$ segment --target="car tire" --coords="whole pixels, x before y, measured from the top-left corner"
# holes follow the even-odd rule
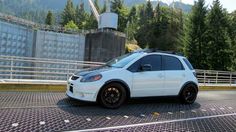
[[[104,86],[99,93],[98,98],[99,103],[104,107],[106,108],[113,109],[119,108],[126,100],[127,96],[126,90],[125,89],[121,84],[117,83],[111,83],[109,84]]]
[[[192,84],[186,84],[188,85],[184,86],[183,90],[181,91],[180,98],[181,102],[185,104],[193,104],[195,101],[197,97],[198,91],[198,89],[196,85]]]

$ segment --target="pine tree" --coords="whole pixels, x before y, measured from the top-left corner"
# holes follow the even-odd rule
[[[106,3],[104,3],[103,7],[100,12],[102,13],[106,12],[107,8]]]
[[[232,63],[231,65],[231,69],[232,71],[236,71],[236,11],[233,12],[229,15],[231,16],[230,19],[230,25],[229,32],[231,40],[231,47],[230,45],[231,53],[232,53],[231,56]]]
[[[207,47],[206,36],[206,29],[207,31],[206,25],[206,21],[207,9],[205,5],[205,0],[198,0],[198,2],[195,2],[194,6],[192,7],[192,11],[189,17],[188,22],[186,25],[186,33],[183,40],[184,40],[184,44],[185,48],[184,50],[186,55],[195,68],[202,69],[207,69],[208,67],[207,56],[206,45]]]
[[[145,20],[146,22],[145,15],[145,4],[141,4],[143,5],[140,5],[139,4],[137,13],[138,17],[138,29],[135,35],[134,36],[137,41],[139,46],[142,48],[146,48],[148,46],[147,43],[148,39],[147,41],[147,36],[144,30],[145,30],[145,29],[144,25],[146,24]]]
[[[137,14],[136,10],[137,11],[135,6],[133,6],[130,11],[128,17],[128,22],[126,30],[128,40],[130,41],[134,40],[134,35],[136,34],[138,25],[137,20]]]
[[[130,23],[134,23],[137,19],[136,13],[137,15],[136,8],[137,7],[133,6],[130,11],[128,18],[128,20]]]
[[[76,18],[76,13],[72,0],[67,0],[67,2],[66,7],[65,7],[63,12],[62,15],[62,20],[61,24],[64,26],[65,25],[72,20],[72,21],[76,22],[77,21]]]
[[[145,16],[147,20],[152,19],[154,14],[153,9],[153,7],[150,0],[148,0],[146,6],[145,12]]]
[[[84,3],[79,4],[81,5],[77,5],[76,10],[76,19],[75,23],[77,24],[79,29],[85,29],[86,22],[88,17],[88,15],[85,11],[84,7]]]
[[[123,0],[114,0],[113,2],[112,0],[111,7],[111,11],[116,13],[120,12],[119,11],[123,6]]]
[[[209,53],[208,56],[209,61],[210,65],[210,69],[217,70],[226,70],[229,68],[230,62],[229,48],[230,42],[229,36],[227,30],[228,30],[228,26],[227,22],[228,22],[227,18],[227,14],[225,10],[222,7],[219,1],[220,0],[216,0],[213,2],[213,6],[212,6],[208,16],[207,26],[208,26],[207,36],[208,42],[208,49],[207,53]]]
[[[53,25],[55,21],[54,15],[53,15],[51,11],[48,11],[45,22],[46,25]]]
[[[118,31],[124,32],[127,25],[129,12],[128,10],[124,5],[123,0],[114,0],[112,3],[112,12],[114,12],[118,14]]]

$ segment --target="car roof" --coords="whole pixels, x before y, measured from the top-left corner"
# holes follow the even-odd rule
[[[183,55],[183,54],[175,52],[176,51],[164,51],[153,49],[144,49],[140,50],[134,51],[134,53],[139,53],[154,54],[167,55],[181,57],[185,58]]]

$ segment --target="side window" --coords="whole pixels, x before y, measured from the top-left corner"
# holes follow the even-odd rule
[[[183,59],[186,64],[190,70],[194,70],[193,66],[191,64],[188,60],[184,58],[185,59]]]
[[[152,69],[151,71],[160,71],[161,69],[161,62],[162,64],[161,60],[161,56],[159,55],[150,55],[146,56],[137,61],[128,68],[129,71],[134,72],[139,72],[141,67],[142,66],[147,64],[151,65]]]
[[[129,70],[131,72],[138,72],[140,67],[140,60],[137,61],[130,66],[127,70]]]
[[[178,58],[170,56],[163,56],[163,69],[166,70],[183,70],[184,69],[182,64]]]

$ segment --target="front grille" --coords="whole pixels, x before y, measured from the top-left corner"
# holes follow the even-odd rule
[[[76,80],[80,78],[77,76],[73,76],[72,75],[71,80]]]

